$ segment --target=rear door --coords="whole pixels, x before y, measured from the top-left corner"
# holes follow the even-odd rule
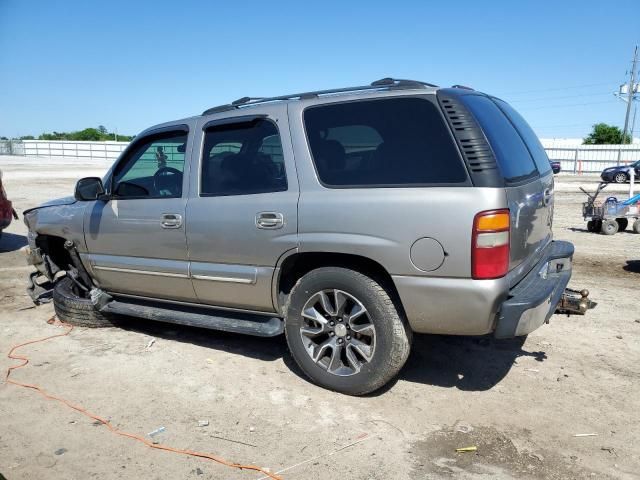
[[[286,105],[272,105],[267,108],[252,107],[250,115],[213,120],[205,117],[198,125],[199,145],[199,168],[192,176],[192,187],[186,210],[188,246],[191,276],[198,300],[202,303],[223,307],[273,312],[272,281],[278,259],[287,251],[297,247],[297,220],[298,186],[289,132]]]
[[[544,248],[552,239],[553,194],[553,176],[546,153],[536,136],[523,118],[510,106],[505,102],[482,95],[466,95],[462,98],[480,124],[495,154],[498,166],[506,184],[506,194],[511,217],[510,271],[520,267],[514,279],[515,281],[528,272],[528,266],[532,267]]]

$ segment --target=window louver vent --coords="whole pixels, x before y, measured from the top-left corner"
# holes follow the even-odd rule
[[[462,152],[465,160],[471,173],[481,173],[498,168],[492,151],[475,120],[465,107],[458,102],[448,98],[441,98],[440,101],[447,118]]]

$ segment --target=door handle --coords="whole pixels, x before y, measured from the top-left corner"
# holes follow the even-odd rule
[[[161,224],[162,228],[169,229],[176,229],[182,227],[182,215],[178,214],[163,214],[161,217]]]
[[[256,224],[257,228],[262,229],[278,229],[283,227],[284,223],[284,219],[283,214],[275,212],[261,212],[256,215]]]

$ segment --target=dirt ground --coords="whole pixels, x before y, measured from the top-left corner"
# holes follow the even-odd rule
[[[640,286],[640,235],[626,232],[610,237],[588,233],[581,217],[579,184],[595,190],[597,178],[556,176],[555,237],[573,242],[576,249],[572,287],[589,289],[599,305],[585,317],[552,316],[551,322],[522,341],[417,335],[410,358],[396,383],[366,398],[353,398],[324,390],[306,382],[290,357],[283,338],[261,339],[125,318],[119,328],[95,330],[77,328],[68,336],[21,349],[32,362],[14,374],[14,379],[39,385],[110,420],[117,427],[143,436],[160,427],[167,429],[155,439],[171,446],[212,453],[240,463],[250,463],[283,472],[283,479],[355,479],[608,478],[640,478],[640,315],[636,303]],[[210,461],[154,450],[114,434],[80,414],[30,391],[3,382],[0,386],[0,473],[7,479],[110,479],[129,478],[258,479],[263,475],[223,467]],[[26,243],[24,224],[15,221],[0,240],[0,372],[17,363],[5,357],[13,344],[60,332],[60,328],[46,324],[53,311],[50,305],[34,308],[23,290],[28,270],[18,249]],[[6,188],[19,212],[50,198],[71,194],[75,178],[101,172],[106,165],[32,159],[0,157]],[[455,448],[477,446],[477,452],[457,453]]]

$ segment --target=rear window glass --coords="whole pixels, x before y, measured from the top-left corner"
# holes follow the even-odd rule
[[[304,112],[304,119],[309,145],[320,181],[328,187],[383,187],[463,183],[467,181],[466,172],[455,145],[437,107],[429,101],[418,98],[397,98],[390,99],[344,103],[311,107]]]
[[[492,100],[487,97],[478,95],[466,95],[462,97],[464,102],[480,124],[497,158],[498,166],[505,180],[510,183],[515,183],[535,177],[537,173],[536,166],[523,140],[509,120]]]
[[[512,107],[507,103],[501,100],[494,100],[507,116],[520,134],[527,146],[536,164],[539,173],[543,175],[549,173],[551,169],[548,157],[544,148],[533,130],[522,116]]]

